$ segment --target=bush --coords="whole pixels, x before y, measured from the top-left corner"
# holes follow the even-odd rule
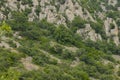
[[[2,24],[0,27],[0,36],[6,36],[4,35],[8,36],[12,35],[12,31],[11,26],[9,26],[4,20]]]
[[[74,77],[75,80],[90,80],[88,74],[85,72],[83,71],[73,70],[71,72],[70,70],[70,74]]]
[[[71,27],[77,27],[77,29],[81,28],[85,28],[85,23],[87,22],[83,20],[79,17],[75,17],[74,20],[73,20],[71,25],[73,26]]]
[[[57,60],[53,59],[48,55],[45,53],[43,53],[39,51],[36,55],[33,56],[33,62],[36,64],[41,66],[45,66],[45,64],[51,64],[56,65],[57,64]]]
[[[59,0],[60,4],[64,4],[66,0]]]
[[[39,16],[40,11],[41,13],[41,7],[39,6],[41,5],[37,6],[35,11],[37,16]]]
[[[31,8],[33,5],[33,1],[31,0],[20,0],[23,2],[20,2],[24,5],[28,4]]]
[[[27,16],[23,13],[17,12],[12,12],[12,18],[14,19],[9,21],[8,19],[8,22],[12,28],[13,30],[20,31],[25,31],[29,26],[28,21],[26,20],[28,20]]]
[[[71,35],[73,35],[71,31],[69,29],[62,25],[58,26],[60,27],[57,27],[54,33],[54,38],[55,38],[57,42],[64,44],[72,44],[73,40],[73,36]]]
[[[19,61],[21,57],[22,56],[15,53],[10,52],[6,50],[0,49],[1,53],[0,51],[0,63],[1,61],[0,66],[0,72],[3,72],[4,70],[4,72],[8,70],[10,67],[14,67],[18,65],[18,62],[20,65]]]
[[[120,76],[120,66],[119,69],[117,73],[118,76]]]
[[[61,55],[63,51],[64,47],[63,47],[60,45],[57,44],[55,45],[52,47],[52,45],[50,49],[51,53],[54,53],[58,55]]]
[[[103,27],[103,23],[101,21],[97,23],[91,22],[90,23],[91,27],[95,30],[95,32],[101,35],[103,39],[107,39],[106,38],[105,32]]]
[[[0,75],[0,79],[3,80],[13,80],[11,79],[15,80],[19,80],[19,78],[21,74],[21,72],[13,68],[10,68],[6,71],[8,72],[3,73],[5,74]]]
[[[28,30],[24,32],[21,34],[29,39],[34,40],[40,40],[40,38],[41,34],[38,32],[37,31],[39,30]]]
[[[63,59],[70,59],[74,60],[76,55],[75,54],[75,53],[65,49],[62,54],[63,55],[61,55]]]
[[[100,80],[114,80],[114,77],[111,75],[105,75],[101,76]]]

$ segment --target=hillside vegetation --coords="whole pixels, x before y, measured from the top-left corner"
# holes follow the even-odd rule
[[[120,43],[119,38],[120,34],[119,30],[120,24],[120,0],[105,0],[107,1],[101,0],[0,0],[0,80],[120,80]]]

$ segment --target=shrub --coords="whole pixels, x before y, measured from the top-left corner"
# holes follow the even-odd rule
[[[73,70],[69,73],[74,77],[75,80],[90,80],[88,74],[85,72],[83,71]]]
[[[21,3],[24,5],[29,4],[30,7],[34,6],[33,5],[33,1],[31,0],[21,0]]]
[[[79,17],[75,17],[73,21],[72,22],[72,27],[77,27],[78,29],[81,28],[85,28],[85,25],[86,21],[85,21]]]
[[[69,29],[62,25],[58,26],[60,27],[57,27],[54,33],[54,38],[55,38],[57,42],[64,44],[71,44],[73,41],[72,33]]]
[[[3,72],[7,71],[7,69],[11,68],[9,67],[13,67],[17,66],[22,55],[19,55],[15,53],[7,51],[7,50],[0,49],[1,53],[0,51],[0,63],[1,61],[0,65],[1,67],[0,68],[0,72],[2,72],[5,71]]]
[[[59,0],[60,4],[64,4],[66,0]]]
[[[40,5],[38,6],[37,6],[35,11],[37,15],[38,17],[40,12],[41,12],[41,8]]]
[[[105,75],[101,76],[100,80],[114,80],[114,77],[111,75]]]
[[[17,12],[12,12],[12,16],[13,20],[8,21],[9,25],[11,26],[13,30],[20,31],[25,31],[29,26],[28,21],[26,20],[28,20],[27,16],[23,13]]]
[[[65,49],[62,54],[63,55],[61,55],[63,59],[70,59],[74,60],[75,58],[75,53]]]
[[[58,55],[61,55],[63,51],[64,47],[63,47],[60,45],[57,44],[55,45],[52,47],[52,45],[50,49],[51,53],[54,53]]]

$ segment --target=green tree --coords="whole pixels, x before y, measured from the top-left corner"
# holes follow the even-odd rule
[[[73,41],[73,35],[71,31],[63,25],[61,25],[57,27],[54,33],[54,38],[55,38],[57,42],[65,44],[71,44]]]
[[[3,21],[1,26],[0,27],[0,36],[1,36],[11,33],[12,31],[11,27],[4,21]]]
[[[24,13],[18,12],[13,11],[12,14],[12,16],[13,20],[8,20],[8,22],[11,26],[13,30],[22,31],[24,31],[29,28],[28,19],[28,18]]]

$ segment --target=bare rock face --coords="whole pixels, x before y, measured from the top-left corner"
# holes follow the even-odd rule
[[[111,5],[115,6],[117,4],[117,0],[108,0],[108,4]]]
[[[17,3],[17,0],[7,0],[7,2],[6,6],[10,8],[12,11],[13,9],[13,11],[18,9],[17,6],[18,5],[14,3]]]
[[[35,6],[39,5],[39,4],[38,0],[33,0],[33,5]],[[45,1],[46,0],[44,0],[44,1]]]
[[[104,7],[104,3],[101,3],[100,5],[102,9],[102,10],[106,12],[107,11],[105,5]]]
[[[0,20],[3,20],[5,18],[5,14],[4,16],[0,11]]]
[[[73,20],[75,16],[74,16],[73,12],[68,9],[66,10],[66,14],[69,20],[72,21]]]
[[[120,7],[116,8],[119,10],[117,11],[120,11]]]
[[[88,10],[85,9],[85,11],[87,14],[85,18],[86,20],[89,19],[94,22],[96,22],[88,11]]]
[[[82,11],[83,8],[77,3],[75,3],[74,7],[75,5],[75,12],[74,10],[75,15],[79,16],[84,19],[83,10]]]
[[[86,24],[86,27],[82,29],[80,29],[76,32],[81,35],[86,39],[89,39],[93,41],[102,40],[102,39],[101,35],[96,33],[95,30],[92,29],[90,25],[91,24]]]
[[[110,36],[110,24],[112,21],[112,19],[110,18],[106,18],[108,19],[104,21],[105,31],[107,36]]]
[[[120,44],[118,34],[119,36],[119,32],[118,27],[115,21],[113,21],[113,25],[114,23],[115,28],[111,30],[111,34],[113,35],[113,39],[115,44],[118,45]]]
[[[38,66],[32,63],[32,57],[25,57],[27,58],[22,58],[21,61],[23,64],[26,70],[30,71],[34,70],[38,70],[40,68]]]
[[[31,13],[29,14],[28,15],[29,21],[33,21],[34,19],[39,18],[40,20],[48,18],[47,19],[47,21],[51,23],[62,24],[66,25],[66,17],[67,19],[67,20],[71,21],[73,20],[75,16],[79,16],[84,19],[86,20],[90,19],[90,20],[95,22],[95,21],[89,12],[86,9],[85,12],[88,13],[84,15],[83,13],[84,13],[82,9],[83,9],[77,1],[74,2],[74,4],[72,0],[66,0],[65,3],[61,4],[60,2],[51,0],[33,0],[33,5],[32,7],[27,4],[24,4],[23,6],[22,1],[12,0],[8,0],[6,4],[5,2],[5,6],[10,8],[10,10],[15,11],[19,11],[21,12],[26,10],[27,9],[31,9]],[[38,16],[37,14],[36,16],[36,8],[38,5],[41,9]],[[6,8],[2,7],[0,8],[4,10]],[[9,15],[4,15],[7,16],[11,16]],[[1,15],[3,15],[2,12]],[[52,3],[54,4],[51,4]]]
[[[113,40],[116,45],[119,45],[120,41],[119,43],[119,37],[118,36],[119,32],[118,27],[115,21],[111,18],[107,18],[104,22],[105,30],[106,34],[109,38],[108,39],[110,39],[112,37]],[[111,24],[113,24],[114,28],[111,29]],[[110,40],[108,40],[108,41],[109,41]]]

